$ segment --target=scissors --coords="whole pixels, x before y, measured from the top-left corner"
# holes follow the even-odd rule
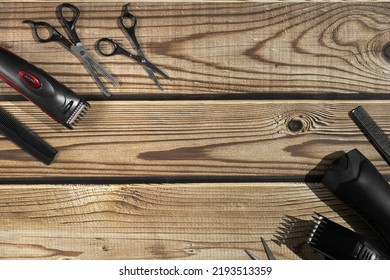
[[[128,10],[130,3],[123,6],[123,10],[122,14],[118,19],[121,27],[127,34],[131,40],[135,48],[137,54],[134,54],[124,49],[120,46],[113,40],[108,38],[104,38],[97,40],[96,47],[99,53],[105,56],[124,55],[134,60],[142,65],[142,66],[159,89],[162,90],[160,83],[154,73],[158,73],[165,78],[170,80],[172,79],[156,66],[146,59],[144,55],[143,51],[137,39],[135,34],[135,30],[137,25],[137,18],[132,14]]]
[[[111,96],[111,94],[100,79],[98,73],[103,75],[114,85],[119,85],[119,82],[101,65],[86,51],[81,42],[79,37],[76,32],[76,23],[79,17],[80,13],[79,9],[75,6],[67,3],[64,3],[56,7],[61,22],[70,35],[70,40],[67,39],[57,30],[53,26],[46,22],[35,22],[31,20],[25,20],[23,23],[31,24],[35,38],[38,42],[45,43],[54,41],[60,43],[77,57],[82,63],[87,71],[97,84],[105,96]],[[70,10],[73,14],[70,20],[66,20],[64,13],[65,8]],[[42,29],[46,29],[49,33],[49,35],[44,37],[42,34]]]
[[[275,260],[275,258],[272,252],[263,238],[264,237],[261,237],[261,241],[263,246],[268,259],[269,260]],[[260,260],[259,258],[248,250],[244,250],[252,260]]]

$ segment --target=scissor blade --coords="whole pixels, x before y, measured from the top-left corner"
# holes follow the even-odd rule
[[[136,55],[130,54],[129,57],[134,60],[138,62],[145,70],[148,74],[149,76],[159,88],[161,91],[162,89],[162,88],[157,78],[154,73],[155,72],[160,73],[163,77],[171,80],[171,78],[151,63],[145,58],[139,55]]]
[[[260,259],[248,250],[244,250],[247,254],[252,260],[258,260]]]
[[[144,62],[146,63],[143,63],[144,66],[150,69],[154,72],[158,73],[165,78],[169,80],[173,80],[171,78],[156,66],[148,61]]]
[[[160,90],[162,90],[161,84],[160,83],[157,78],[154,74],[152,70],[149,68],[143,65],[143,67],[148,74],[149,76]]]
[[[265,252],[267,256],[268,260],[275,260],[275,258],[272,252],[263,238],[261,236],[261,241],[263,246],[265,250]]]
[[[167,79],[172,80],[172,79],[156,66],[152,63],[146,59],[143,53],[142,49],[137,49],[137,53],[138,57],[137,61],[141,64],[142,64],[145,69],[148,68],[152,71],[158,73]]]
[[[86,51],[81,43],[77,43],[77,45],[71,47],[71,51],[77,56],[84,65],[85,67],[89,67],[89,68],[92,72],[97,78],[97,73],[99,73],[103,75],[109,80],[110,80],[113,85],[119,85],[119,81],[115,78],[101,65]]]
[[[90,63],[83,63],[84,66],[87,71],[94,80],[101,90],[104,95],[108,97],[109,97],[112,95],[96,74],[94,70],[91,66]]]
[[[116,86],[119,85],[119,81],[114,77],[99,63],[93,58],[92,57],[88,55],[87,60],[90,64],[95,70],[97,72],[105,76],[112,84]]]

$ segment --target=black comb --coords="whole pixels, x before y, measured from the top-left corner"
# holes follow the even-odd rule
[[[361,130],[365,133],[366,136],[381,155],[390,166],[390,140],[388,136],[384,132],[364,109],[364,108],[360,106],[350,111],[350,116]]]
[[[307,242],[312,248],[330,258],[337,260],[386,260],[390,257],[379,251],[362,236],[340,225],[317,213],[313,216],[314,220],[314,225],[308,237]]]
[[[0,132],[10,140],[17,144],[21,148],[32,155],[37,159],[43,162],[48,165],[53,161],[58,151],[52,147],[30,131],[25,127],[17,120],[12,116],[2,109],[0,107]]]

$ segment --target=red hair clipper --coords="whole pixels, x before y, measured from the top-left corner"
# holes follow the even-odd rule
[[[38,68],[9,51],[0,47],[0,77],[6,82],[39,107],[44,112],[55,120],[68,128],[72,129],[74,125],[90,106],[88,102],[75,94],[74,92],[41,69]]]

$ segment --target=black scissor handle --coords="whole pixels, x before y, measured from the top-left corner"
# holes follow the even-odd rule
[[[107,38],[100,38],[96,43],[96,48],[99,53],[104,56],[112,56],[119,53],[121,49],[117,43],[111,39]]]
[[[137,24],[137,20],[135,16],[129,12],[130,3],[126,4],[122,7],[122,14],[120,18],[119,17],[122,26],[125,28],[133,29],[135,28]],[[126,23],[125,20],[125,19],[129,19],[130,21]]]
[[[135,31],[137,24],[137,18],[127,10],[130,4],[129,2],[128,4],[124,5],[122,9],[122,15],[118,18],[121,26],[126,32],[130,37],[134,44],[136,49],[140,49],[140,46],[136,38]]]
[[[75,6],[71,4],[67,3],[64,3],[57,6],[57,10],[58,16],[60,20],[69,33],[72,39],[74,44],[75,44],[81,41],[80,40],[76,32],[76,23],[80,15],[80,10]],[[73,14],[71,19],[67,21],[65,14],[64,15],[65,10],[66,9],[70,10]]]
[[[63,43],[67,48],[71,48],[71,44],[61,33],[56,30],[53,26],[46,22],[35,22],[31,20],[24,20],[23,23],[31,24],[32,28],[34,37],[37,41],[42,43],[53,42],[53,41]],[[48,31],[48,35],[44,37],[42,35],[39,31],[43,29],[44,29]]]

